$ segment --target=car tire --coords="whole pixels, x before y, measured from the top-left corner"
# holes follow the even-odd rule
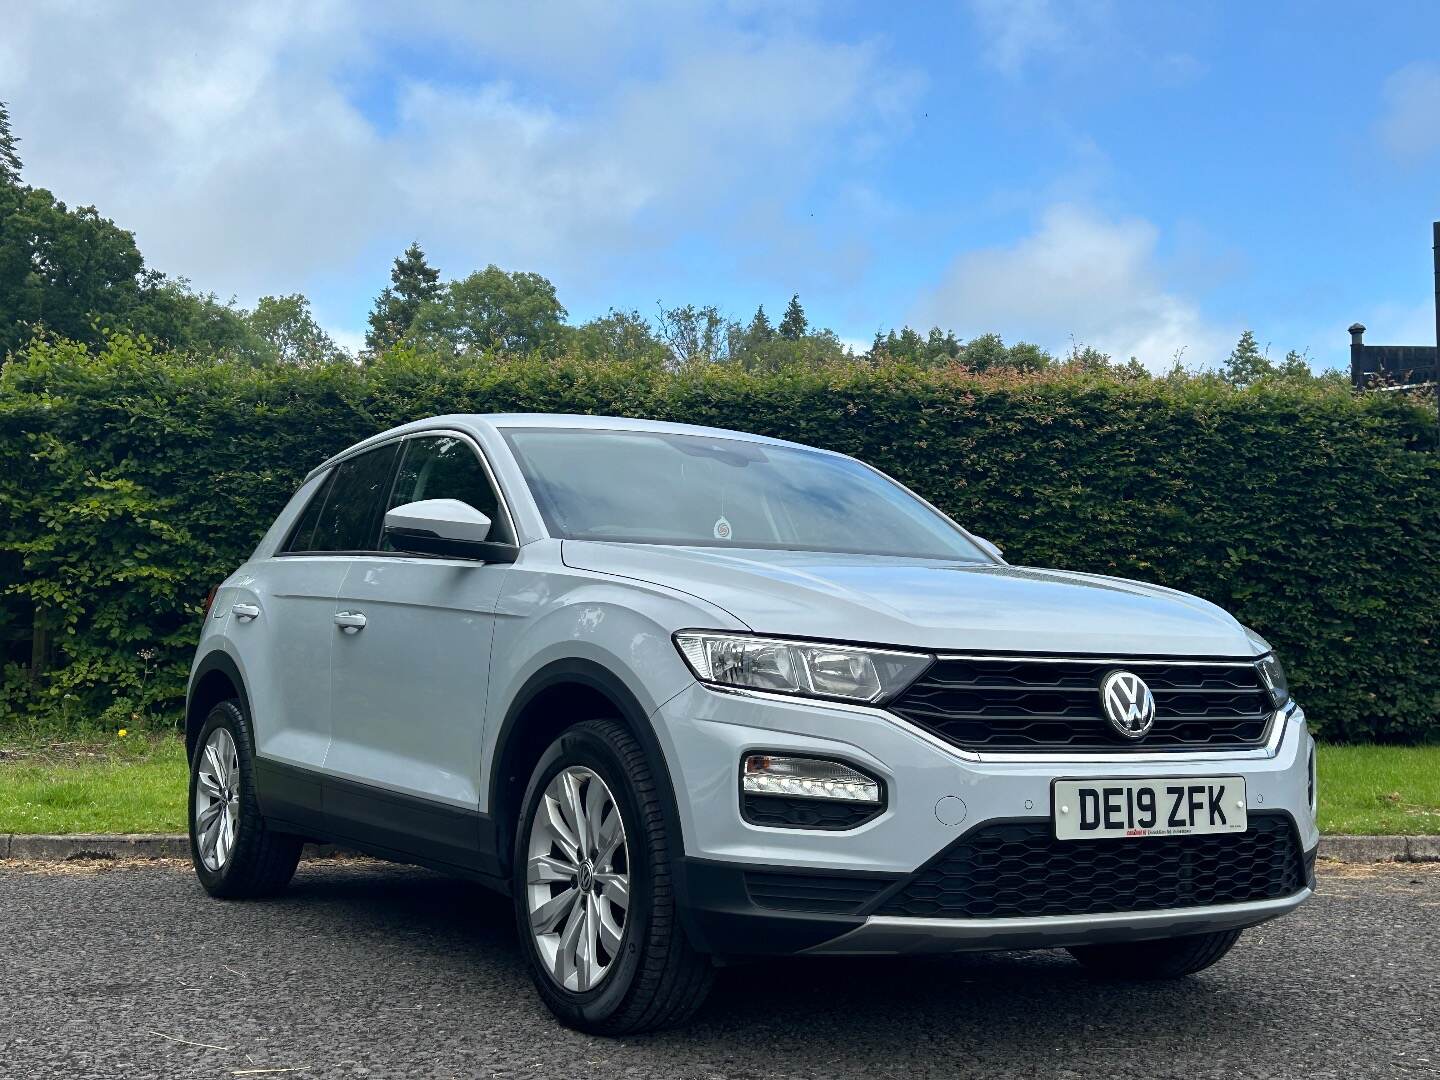
[[[523,798],[515,838],[512,885],[519,934],[533,979],[542,998],[561,1023],[587,1033],[610,1036],[633,1034],[676,1025],[689,1018],[702,1003],[713,981],[713,964],[691,946],[679,922],[670,862],[680,839],[667,830],[655,778],[642,748],[627,728],[615,720],[586,721],[564,731],[539,759]]]
[[[1131,980],[1156,980],[1181,978],[1208,968],[1226,955],[1241,936],[1239,929],[1197,935],[1131,943],[1076,946],[1068,949],[1072,956],[1093,973],[1108,978]]]
[[[227,700],[213,707],[197,736],[190,766],[188,814],[192,864],[203,887],[211,896],[236,899],[269,896],[282,891],[294,875],[303,842],[299,837],[272,831],[262,817],[256,793],[253,737],[248,718],[239,700]]]

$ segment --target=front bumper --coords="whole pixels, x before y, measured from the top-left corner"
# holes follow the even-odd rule
[[[654,716],[677,795],[686,856],[680,883],[687,928],[699,949],[721,954],[870,953],[1026,948],[1163,937],[1253,925],[1291,910],[1310,895],[1310,879],[1289,896],[1243,903],[1027,918],[918,918],[867,914],[865,907],[831,902],[847,879],[876,888],[902,882],[971,830],[1005,821],[1049,822],[1051,782],[1058,777],[1129,778],[1243,775],[1251,814],[1283,814],[1292,822],[1308,868],[1319,840],[1308,792],[1310,740],[1299,708],[1276,721],[1283,726],[1266,754],[1180,753],[1119,760],[976,761],[921,734],[881,710],[709,690],[697,684],[668,701]],[[831,832],[757,826],[741,819],[736,770],[744,754],[759,751],[837,758],[859,766],[883,779],[889,796],[885,811],[856,829]],[[783,891],[816,894],[816,904],[787,900],[783,911],[755,892],[776,874],[788,881]]]
[[[919,953],[1048,948],[1175,937],[1250,927],[1290,912],[1313,895],[1309,885],[1291,896],[1270,900],[1153,911],[1028,918],[963,919],[930,919],[872,916],[852,930],[804,950],[810,955],[893,955]]]

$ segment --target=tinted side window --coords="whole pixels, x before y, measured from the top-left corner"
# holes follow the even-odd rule
[[[291,532],[289,541],[285,546],[285,551],[305,551],[312,550],[314,531],[334,481],[335,471],[331,470],[314,493]]]
[[[323,507],[318,516],[308,550],[319,551],[352,551],[375,550],[378,538],[382,508],[389,486],[398,446],[391,443],[342,462],[336,469]]]
[[[448,435],[413,439],[408,441],[390,500],[391,507],[421,500],[449,498],[465,502],[491,519],[490,541],[513,544],[514,538],[494,487],[475,453],[465,441]]]

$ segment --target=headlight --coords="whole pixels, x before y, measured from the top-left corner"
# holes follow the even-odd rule
[[[677,647],[698,679],[711,684],[779,693],[876,703],[890,698],[914,680],[931,662],[930,656],[817,643],[787,641],[743,635],[684,630],[674,635]]]
[[[1259,658],[1256,662],[1263,682],[1270,695],[1275,708],[1282,708],[1289,700],[1288,682],[1282,664],[1275,655],[1272,653]]]
[[[1278,709],[1284,707],[1290,700],[1287,679],[1282,665],[1269,643],[1260,634],[1248,627],[1242,627],[1252,642],[1263,654],[1255,660],[1263,683],[1271,698],[1274,707]]]

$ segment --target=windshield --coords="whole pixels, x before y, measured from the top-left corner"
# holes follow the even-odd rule
[[[891,480],[854,460],[809,450],[725,438],[638,431],[537,428],[504,431],[552,536],[575,540],[850,553],[986,562],[990,559],[954,525]]]

